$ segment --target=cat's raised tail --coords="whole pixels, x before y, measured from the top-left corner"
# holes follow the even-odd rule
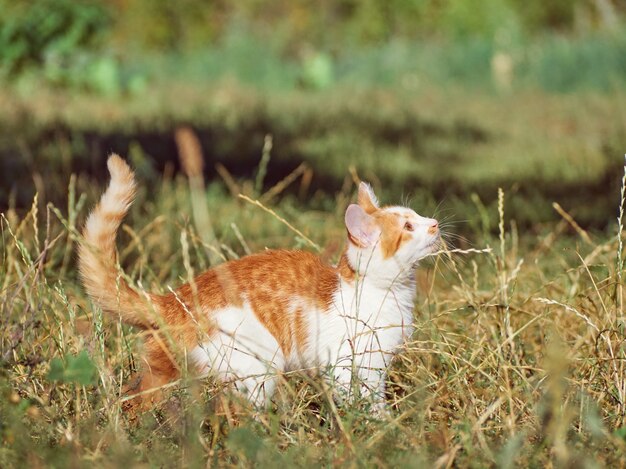
[[[107,164],[111,177],[109,186],[88,218],[83,231],[83,236],[78,249],[79,270],[84,286],[91,299],[107,313],[119,315],[124,322],[144,328],[157,327],[154,319],[157,305],[151,299],[158,300],[150,295],[142,296],[132,289],[124,278],[116,263],[116,234],[133,201],[136,191],[136,185],[133,171],[123,159],[113,153],[108,159]]]

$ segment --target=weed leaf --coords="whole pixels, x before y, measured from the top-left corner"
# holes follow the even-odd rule
[[[96,372],[96,368],[86,351],[82,350],[77,356],[66,355],[64,359],[55,358],[51,361],[48,376],[49,380],[70,383],[76,383],[82,385],[88,385],[93,384]]]

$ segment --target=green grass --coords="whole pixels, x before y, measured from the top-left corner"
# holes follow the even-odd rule
[[[514,91],[533,90],[558,93],[589,91],[608,92],[622,88],[626,74],[626,35],[621,27],[611,30],[571,34],[546,33],[531,38],[515,26],[501,24],[492,34],[455,37],[451,34],[414,40],[397,37],[367,45],[344,42],[315,47],[292,44],[279,34],[258,36],[240,26],[233,26],[219,43],[196,48],[186,48],[176,53],[119,51],[123,59],[119,66],[130,73],[140,73],[150,81],[157,82],[170,79],[201,83],[234,78],[245,85],[268,91],[280,91],[300,89],[329,89],[337,86],[386,87],[396,88],[429,85],[460,86],[482,92],[500,90],[493,73],[492,62],[495,54],[502,53],[511,58],[513,68],[510,86]]]
[[[282,381],[274,403],[266,412],[244,411],[237,421],[215,414],[215,403],[223,393],[215,383],[184,377],[172,389],[168,404],[147,414],[137,423],[128,422],[120,409],[120,386],[138,364],[141,334],[100,313],[88,300],[77,279],[74,256],[77,231],[105,180],[94,181],[81,174],[70,183],[64,206],[45,205],[40,197],[29,212],[3,211],[0,227],[2,263],[0,269],[0,466],[46,465],[56,467],[120,466],[197,467],[209,465],[257,466],[470,466],[614,466],[626,463],[626,377],[624,366],[621,248],[614,223],[604,232],[577,232],[553,211],[550,221],[519,231],[514,207],[526,195],[507,190],[502,194],[500,210],[479,204],[454,217],[468,220],[464,230],[470,241],[459,241],[459,247],[492,248],[489,253],[459,254],[426,262],[419,271],[415,317],[416,332],[392,364],[388,400],[393,412],[385,419],[372,418],[365,403],[337,409],[321,381],[290,375]],[[188,274],[183,262],[188,250],[195,272],[207,267],[209,256],[187,214],[191,213],[188,183],[181,177],[165,176],[149,190],[143,185],[119,238],[121,264],[133,280],[149,290],[164,291],[168,285],[177,286]],[[271,215],[234,197],[219,183],[209,185],[206,193],[218,241],[230,257],[269,247],[302,247],[306,243]],[[305,195],[323,209],[304,208],[294,195],[282,192],[269,206],[335,257],[343,239],[342,214],[355,189],[348,182],[333,197]],[[254,179],[240,180],[240,190],[256,198]],[[617,190],[609,201],[617,212],[621,198]],[[433,208],[415,202],[412,207],[427,215]]]
[[[210,88],[188,83],[166,82],[152,89],[149,100],[139,96],[110,99],[43,88],[23,96],[9,92],[1,94],[0,161],[0,206],[28,207],[34,194],[31,174],[43,174],[38,189],[43,200],[63,204],[63,193],[59,189],[73,171],[104,177],[104,161],[110,150],[129,155],[140,164],[140,171],[150,181],[168,164],[175,163],[173,134],[178,125],[191,124],[198,134],[207,157],[206,175],[212,180],[219,179],[214,164],[221,163],[236,177],[251,177],[251,169],[258,163],[265,135],[272,134],[274,143],[267,185],[273,184],[304,162],[314,171],[311,188],[330,195],[339,191],[351,167],[391,199],[411,197],[420,204],[430,206],[444,198],[458,214],[474,209],[470,196],[474,192],[486,206],[493,207],[498,186],[525,196],[516,200],[513,208],[518,222],[526,226],[552,219],[552,201],[558,201],[585,226],[606,227],[608,219],[614,219],[615,211],[605,195],[618,189],[614,174],[619,171],[626,140],[625,95],[619,91],[608,94],[584,93],[564,96],[533,92],[500,95],[424,86],[415,89],[369,88],[337,88],[321,92],[264,92],[225,81]]]

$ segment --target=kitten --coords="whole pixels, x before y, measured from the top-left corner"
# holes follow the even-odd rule
[[[120,316],[122,321],[147,330],[142,371],[132,392],[137,395],[132,404],[145,408],[161,398],[160,387],[178,378],[180,368],[174,356],[181,349],[199,376],[211,374],[230,384],[256,406],[264,406],[272,395],[280,372],[305,369],[324,370],[340,399],[352,399],[356,396],[370,397],[378,408],[383,409],[386,371],[395,352],[413,330],[414,271],[418,260],[438,249],[439,230],[437,220],[422,217],[407,207],[380,207],[370,185],[360,183],[357,202],[346,209],[347,245],[337,266],[327,265],[319,257],[307,251],[271,250],[224,263],[201,274],[193,281],[166,295],[139,293],[129,286],[116,266],[116,233],[133,200],[136,186],[132,170],[119,156],[113,155],[107,160],[112,181],[86,222],[79,250],[79,268],[83,283],[90,297],[104,312]]]

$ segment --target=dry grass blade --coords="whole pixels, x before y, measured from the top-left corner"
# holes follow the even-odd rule
[[[312,247],[319,252],[323,252],[320,246],[305,235],[286,220],[278,215],[276,212],[262,204],[260,201],[252,199],[242,194],[239,194],[238,197],[247,202],[257,206],[271,215],[286,226],[298,236],[305,241]]]
[[[453,254],[451,253],[460,254],[480,254],[491,253],[493,252],[492,248],[475,249],[475,248],[462,249],[458,249],[454,248],[456,249],[451,249],[439,250],[430,254],[424,257],[429,257],[438,256],[444,254]]]
[[[195,178],[202,178],[203,174],[204,160],[200,143],[194,131],[189,127],[178,127],[175,132],[175,139],[178,150],[179,157],[184,172],[190,179]]]
[[[600,328],[586,315],[569,305],[553,300],[545,298],[535,298],[535,301],[550,305],[556,305],[560,306],[566,310],[572,312],[578,317],[582,319],[588,325],[598,333],[600,333]]]
[[[560,206],[557,202],[553,202],[553,207],[566,222],[580,235],[584,242],[590,245],[593,245],[593,242],[586,231],[577,223],[573,217]]]
[[[574,464],[620,467],[626,464],[623,428],[626,423],[625,357],[619,297],[611,285],[624,281],[620,275],[622,227],[617,234],[588,236],[595,244],[581,260],[576,250],[581,234],[570,232],[564,218],[540,226],[549,233],[517,231],[505,232],[503,192],[496,206],[484,205],[466,234],[479,249],[448,249],[442,244],[433,266],[428,262],[419,268],[413,334],[391,364],[387,389],[388,416],[375,415],[368,398],[353,404],[339,403],[315,367],[285,372],[268,409],[246,407],[212,378],[189,377],[194,357],[174,342],[181,329],[174,326],[137,333],[93,310],[73,270],[73,256],[69,256],[66,272],[61,271],[69,243],[77,238],[76,221],[80,210],[79,197],[68,205],[68,214],[48,204],[49,218],[34,204],[0,216],[2,242],[0,344],[0,409],[1,467],[13,467],[24,461],[53,461],[63,467],[82,461],[92,465],[117,467],[132,459],[134,463],[161,466],[195,465],[328,466],[458,467],[503,465],[529,467],[570,466]],[[148,281],[147,266],[155,266],[161,273],[148,279],[177,300],[198,328],[198,343],[208,340],[195,274],[206,267],[205,249],[232,257],[261,249],[268,238],[258,236],[260,224],[285,247],[296,240],[318,251],[321,247],[302,233],[315,233],[315,239],[340,239],[341,213],[353,195],[356,170],[346,176],[343,192],[323,201],[330,211],[298,217],[298,229],[277,213],[288,213],[289,205],[279,200],[275,207],[241,194],[233,180],[229,189],[236,199],[221,191],[204,191],[200,145],[189,130],[179,133],[193,203],[209,197],[214,222],[222,237],[222,247],[206,243],[199,224],[159,223],[178,217],[177,209],[190,201],[186,181],[166,179],[148,202],[135,205],[131,223],[142,231],[124,228],[118,244],[126,273],[119,272],[149,305],[150,298],[135,277]],[[156,341],[169,350],[166,359],[174,362],[180,377],[176,381],[145,390],[141,394],[166,393],[170,400],[132,422],[122,410],[137,394],[121,396],[138,361],[142,341]],[[84,385],[50,378],[51,363],[67,366],[83,349],[95,371],[93,384]],[[175,287],[189,280],[194,300],[183,301]],[[262,197],[278,195],[290,180],[285,180]],[[451,275],[435,275],[444,263],[449,264]],[[552,343],[563,344],[556,354],[545,353]],[[240,185],[254,194],[254,179]],[[306,179],[307,168],[290,177]],[[339,243],[329,251],[331,259],[339,253]],[[504,330],[505,307],[511,314]]]
[[[620,322],[624,322],[623,288],[623,280],[622,278],[624,265],[623,254],[623,241],[622,237],[624,221],[624,206],[626,198],[626,155],[624,155],[625,162],[624,165],[624,170],[621,182],[619,213],[617,221],[618,225],[617,242],[618,244],[616,258],[617,283],[616,287],[620,314]]]
[[[270,201],[277,196],[298,178],[301,174],[305,173],[308,169],[308,167],[305,163],[301,163],[298,167],[262,195],[259,200],[265,203]]]
[[[176,130],[175,138],[181,163],[185,172],[189,178],[189,182],[193,215],[197,231],[205,244],[212,246],[219,253],[220,249],[216,241],[216,237],[212,225],[206,198],[203,173],[204,161],[201,146],[198,138],[190,127],[181,127]],[[212,250],[208,250],[208,256],[211,264],[216,266],[221,260],[221,256]]]
[[[216,170],[228,188],[231,195],[236,198],[241,191],[241,187],[237,183],[225,166],[218,162],[215,166]]]

